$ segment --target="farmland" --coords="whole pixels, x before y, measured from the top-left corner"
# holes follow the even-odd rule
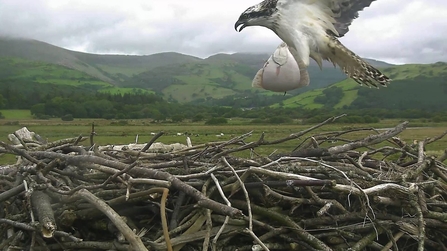
[[[26,117],[26,112],[21,111],[23,118],[18,118],[16,113],[15,117],[0,120],[0,141],[8,142],[7,135],[24,126],[51,141],[67,138],[76,137],[80,135],[89,136],[91,129],[91,124],[95,123],[95,133],[94,142],[101,145],[110,144],[125,144],[134,143],[138,134],[138,143],[148,142],[153,136],[152,134],[163,130],[164,134],[157,141],[168,144],[177,142],[186,144],[186,135],[176,135],[188,133],[193,145],[219,141],[225,141],[252,131],[252,135],[245,142],[257,141],[264,132],[266,142],[276,140],[301,131],[313,125],[304,125],[298,120],[285,124],[279,125],[253,124],[247,119],[234,118],[229,120],[227,125],[206,125],[202,122],[162,123],[154,123],[150,120],[115,120],[93,119],[76,119],[72,121],[63,121],[59,119],[43,120],[31,120]],[[372,124],[329,124],[300,138],[273,145],[267,145],[256,148],[255,152],[263,156],[267,156],[273,153],[286,153],[291,151],[309,136],[319,133],[352,129],[368,128],[385,129],[396,125],[401,121],[389,119]],[[415,140],[422,140],[440,135],[447,130],[447,123],[428,123],[421,120],[410,120],[410,127],[401,134],[400,138],[411,144]],[[447,147],[447,137],[427,146],[427,153],[440,156]],[[340,145],[340,140],[352,140],[376,133],[372,130],[363,130],[345,135],[336,143]],[[15,160],[10,156],[0,156],[0,163],[11,163]],[[248,156],[250,151],[239,153]],[[84,141],[83,145],[89,145],[88,141]],[[2,111],[5,116],[9,112]],[[224,136],[216,136],[222,133]]]

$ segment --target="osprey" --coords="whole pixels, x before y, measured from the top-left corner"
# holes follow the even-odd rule
[[[361,85],[372,86],[378,87],[379,85],[386,86],[390,81],[390,79],[343,45],[338,39],[346,34],[349,26],[353,20],[358,17],[358,12],[369,6],[374,0],[264,0],[264,1],[249,8],[241,14],[238,20],[235,24],[236,31],[242,31],[245,27],[252,26],[262,26],[271,30],[279,36],[288,46],[291,53],[299,65],[302,65],[307,68],[309,64],[310,58],[314,59],[322,69],[322,60],[327,60],[340,67],[348,77],[352,78]]]

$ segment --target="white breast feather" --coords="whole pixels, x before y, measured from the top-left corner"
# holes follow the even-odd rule
[[[333,24],[335,21],[333,17],[333,14],[330,8],[331,0],[279,0],[277,5],[279,17],[279,29],[277,30],[278,36],[282,38],[289,46],[296,49],[294,57],[299,57],[308,66],[310,61],[309,56],[315,59],[320,65],[322,60],[320,55],[319,48],[325,48],[324,44],[327,44],[327,30],[331,30],[334,34],[338,34]]]

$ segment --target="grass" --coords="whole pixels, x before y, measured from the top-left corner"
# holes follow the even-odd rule
[[[32,116],[30,110],[0,110],[1,114],[5,117],[6,120],[23,120],[32,119]],[[15,121],[8,121],[12,123]]]
[[[216,65],[198,64],[187,64],[183,67],[187,67],[191,73],[187,75],[174,75],[175,78],[186,84],[178,85],[174,84],[162,90],[165,95],[181,102],[187,102],[202,98],[208,98],[212,93],[213,98],[221,98],[232,95],[239,90],[247,90],[256,91],[251,86],[251,79],[238,73],[231,69],[227,69],[223,66],[218,68]]]
[[[103,70],[111,74],[123,74],[128,77],[133,77],[131,76],[136,75],[143,72],[147,70],[147,69],[143,67],[139,68],[135,67],[126,67],[121,65],[119,66],[113,66],[101,64],[96,65],[101,68]]]
[[[382,97],[384,103],[391,108],[392,107],[403,102],[397,94],[401,94],[403,89],[406,91],[406,95],[411,96],[416,95],[420,100],[433,102],[433,106],[439,105],[442,100],[444,91],[442,83],[447,73],[447,63],[426,64],[428,65],[414,64],[400,65],[383,69],[384,74],[388,75],[394,81],[390,84],[388,89],[382,88],[376,93]],[[283,101],[285,107],[299,107],[307,109],[317,109],[324,106],[314,102],[315,98],[326,95],[323,92],[326,88],[337,87],[343,90],[344,95],[340,102],[333,107],[336,108],[341,108],[345,106],[349,106],[359,97],[358,94],[359,85],[352,79],[345,79],[330,86],[318,89],[311,90],[292,97]],[[424,85],[431,85],[429,89],[420,90],[424,88],[419,81],[424,81]],[[279,104],[271,105],[277,107]],[[414,80],[420,78],[424,80]],[[404,88],[402,84],[407,84]],[[426,93],[430,91],[432,93]],[[423,107],[427,108],[428,106]]]
[[[317,90],[312,90],[296,96],[283,101],[284,105],[284,107],[290,108],[299,107],[309,109],[318,109],[323,107],[324,105],[323,104],[315,103],[314,100],[316,96],[322,95],[322,90],[324,89],[315,89]],[[273,105],[272,106],[272,107],[276,107],[279,105],[277,104]]]
[[[306,109],[318,109],[323,107],[324,105],[319,103],[315,103],[314,99],[319,96],[324,95],[323,92],[326,88],[322,88],[308,91],[283,101],[285,107],[293,108],[294,107],[300,107]],[[343,91],[344,96],[339,103],[334,106],[334,108],[341,108],[346,105],[348,106],[358,97],[357,92],[358,94],[358,84],[351,79],[346,79],[334,85],[335,86],[341,88]],[[279,105],[277,104],[271,106],[276,107]]]
[[[67,79],[62,77],[60,78],[40,78],[35,81],[42,84],[56,84],[61,85],[80,86],[86,84],[95,85],[99,85],[103,87],[104,88],[111,87],[112,85],[108,83],[102,81],[96,80],[91,80],[71,79]]]
[[[358,94],[358,84],[356,83],[351,79],[347,79],[339,83],[338,86],[339,87],[344,91],[344,96],[339,103],[334,106],[335,109],[343,108],[343,106],[348,106],[357,98]]]
[[[167,144],[179,142],[186,145],[186,136],[177,136],[177,133],[189,132],[191,140],[194,145],[217,141],[228,140],[233,137],[253,131],[252,135],[245,142],[257,141],[264,132],[266,141],[272,141],[308,128],[312,125],[301,125],[297,121],[293,124],[275,125],[251,125],[247,119],[231,119],[228,125],[210,126],[206,125],[202,122],[196,123],[184,122],[180,124],[166,123],[162,124],[152,123],[147,120],[133,120],[127,121],[128,125],[110,125],[114,121],[105,120],[79,119],[69,122],[65,122],[58,119],[46,120],[48,121],[30,120],[20,120],[18,124],[8,124],[12,120],[0,120],[0,140],[8,142],[7,135],[24,126],[51,141],[73,137],[81,135],[88,136],[91,129],[91,122],[95,123],[95,130],[97,134],[94,139],[96,143],[101,145],[110,144],[127,144],[135,142],[136,135],[140,136],[138,143],[148,142],[152,137],[151,132],[165,131],[165,134],[157,141]],[[351,125],[339,124],[329,124],[299,139],[291,140],[280,144],[263,146],[256,148],[255,152],[264,156],[277,152],[290,152],[308,136],[317,133],[354,128],[385,128],[392,127],[398,124],[400,120],[385,120],[380,123],[365,125],[355,124]],[[430,137],[435,137],[447,130],[447,123],[433,124],[423,127],[409,128],[399,135],[401,139],[411,144],[414,140],[423,140]],[[447,147],[447,137],[427,146],[427,151],[433,155],[441,155]],[[352,140],[361,138],[374,133],[373,131],[365,131],[347,134],[344,138]],[[13,155],[0,156],[0,163],[12,163],[16,160]],[[410,121],[410,126],[420,126],[420,120]],[[249,150],[237,154],[246,157],[250,155]],[[224,133],[224,137],[216,137],[219,133]],[[88,145],[87,140],[83,144]]]
[[[117,94],[121,94],[134,93],[139,91],[143,93],[154,93],[153,91],[145,89],[139,88],[135,88],[117,87],[109,87],[98,90],[98,91],[104,93]]]
[[[233,90],[207,84],[201,85],[171,85],[163,90],[166,97],[172,98],[180,102],[188,102],[194,99],[210,97],[217,98],[222,98],[226,96],[231,95],[235,93]]]
[[[426,65],[416,64],[411,64],[401,65],[385,69],[384,73],[388,74],[393,80],[414,78],[420,76],[427,76],[425,77],[441,75],[445,73],[447,69],[447,64],[443,63],[439,63],[435,64]]]
[[[3,66],[5,71],[11,70],[17,73],[11,79],[22,79],[36,82],[44,84],[55,84],[77,86],[87,84],[105,86],[111,86],[111,84],[100,80],[84,72],[66,67],[64,66],[37,61],[32,61],[19,58],[2,58],[0,62]]]

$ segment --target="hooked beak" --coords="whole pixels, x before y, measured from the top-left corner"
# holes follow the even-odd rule
[[[247,27],[246,23],[243,21],[239,19],[235,24],[235,26],[234,27],[237,32],[241,32],[245,27]],[[239,27],[240,25],[240,29]]]

